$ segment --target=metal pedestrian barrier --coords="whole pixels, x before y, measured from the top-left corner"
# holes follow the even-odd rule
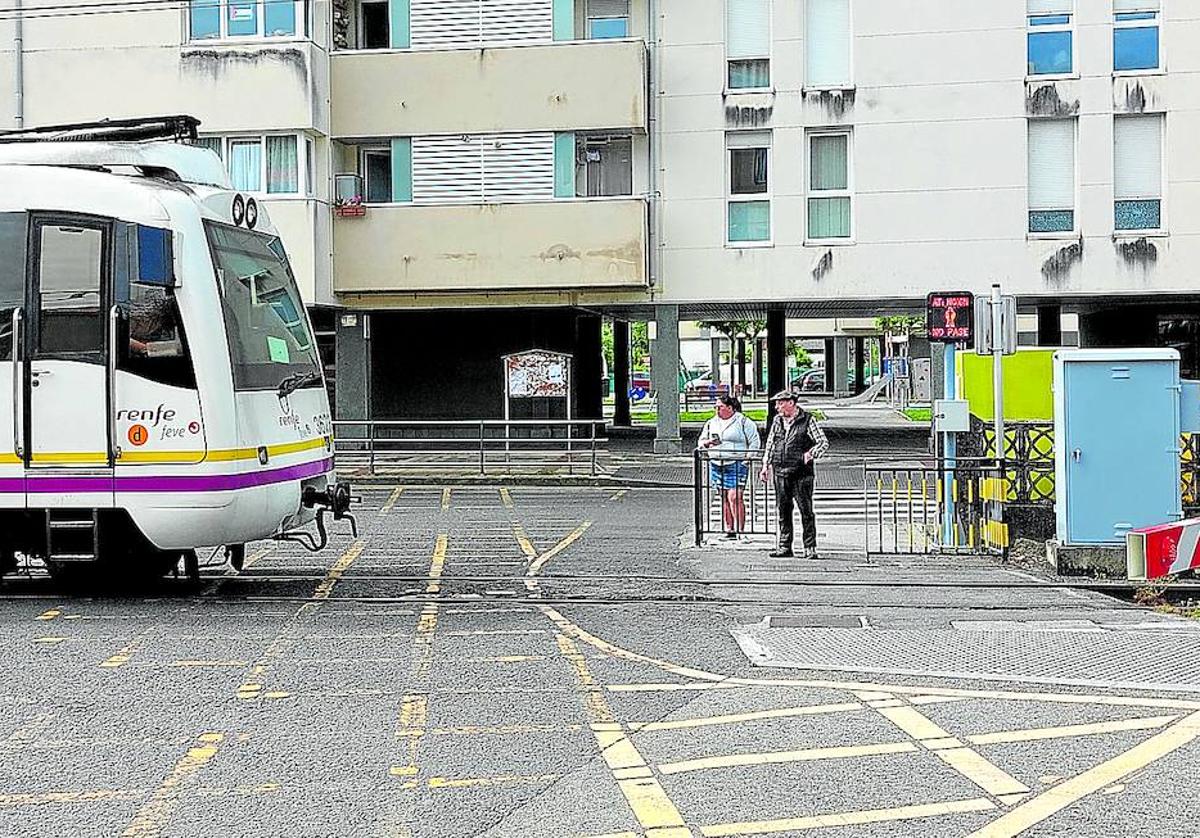
[[[760,479],[762,450],[738,451],[724,451],[698,448],[693,455],[694,483],[693,487],[695,542],[697,546],[702,545],[706,535],[726,532],[725,511],[728,506],[744,511],[744,526],[734,527],[743,534],[772,535],[776,532],[775,492],[770,481],[765,482]],[[735,484],[741,483],[739,472],[744,473],[744,488],[732,490],[722,488],[726,479]]]
[[[522,471],[550,472],[596,476],[599,472],[599,459],[606,446],[603,422],[598,420],[341,420],[334,422],[336,463],[340,469],[363,470],[372,475],[380,472],[468,472],[482,474],[507,474]]]
[[[865,533],[866,555],[920,555],[938,553],[968,553],[1006,555],[1009,538],[1003,510],[1009,487],[1003,459],[959,459],[954,461],[938,460],[924,464],[863,464]]]

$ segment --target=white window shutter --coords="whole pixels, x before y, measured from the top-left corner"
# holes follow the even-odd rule
[[[553,0],[482,0],[482,37],[485,44],[521,44],[548,43],[553,41]]]
[[[479,202],[483,200],[483,179],[481,145],[479,137],[447,136],[415,136],[412,141],[412,157],[413,203]]]
[[[458,48],[478,45],[481,40],[481,10],[479,0],[410,0],[410,42],[413,49],[444,48]]]
[[[1074,209],[1075,200],[1075,120],[1030,120],[1028,124],[1028,169],[1029,209],[1036,210]]]
[[[807,0],[806,30],[804,47],[807,55],[807,68],[806,83],[807,87],[823,87],[850,86],[850,45],[851,37],[849,0]]]
[[[483,186],[484,200],[490,202],[537,199],[553,199],[555,195],[555,136],[553,132],[490,135],[481,138],[484,176]]]
[[[629,0],[587,0],[587,16],[592,17],[604,18],[615,17],[628,17],[630,13],[629,6]]]
[[[1122,13],[1144,11],[1156,11],[1160,9],[1160,0],[1114,0],[1114,11],[1117,13]]]
[[[1116,117],[1114,121],[1114,190],[1116,200],[1129,200],[1159,198],[1162,192],[1162,117],[1157,115],[1143,116]]]
[[[729,59],[760,58],[770,56],[770,0],[727,0],[727,55]]]
[[[1027,0],[1027,9],[1029,14],[1071,13],[1073,10],[1073,0]]]

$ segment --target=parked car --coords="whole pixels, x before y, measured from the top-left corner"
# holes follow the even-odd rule
[[[825,371],[822,367],[806,371],[792,382],[792,388],[800,392],[826,392],[826,380]]]

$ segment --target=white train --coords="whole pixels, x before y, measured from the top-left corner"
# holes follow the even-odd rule
[[[266,538],[300,540],[314,550],[325,546],[324,511],[349,520],[350,486],[335,481],[331,415],[316,343],[285,252],[267,213],[252,197],[232,192],[221,161],[210,151],[173,142],[101,142],[90,138],[107,135],[143,137],[156,132],[154,122],[132,121],[0,135],[0,542],[0,574],[14,567],[16,554],[40,557],[57,577],[103,568],[107,575],[163,575],[183,560],[189,575],[197,572],[196,548],[224,544],[228,559],[239,569],[247,541]],[[195,120],[171,117],[156,130],[193,136]],[[90,141],[60,141],[75,135]]]

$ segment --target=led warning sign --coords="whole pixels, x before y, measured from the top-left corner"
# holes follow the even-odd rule
[[[974,338],[973,318],[974,306],[973,294],[969,292],[938,292],[927,295],[927,326],[928,336],[931,341],[962,343],[971,343]]]

